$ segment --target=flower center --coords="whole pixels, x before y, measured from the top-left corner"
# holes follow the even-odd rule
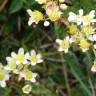
[[[58,20],[60,16],[59,17],[59,13],[55,11],[53,11],[50,15],[50,17],[49,15],[50,20],[54,21]]]
[[[85,23],[90,23],[91,22],[91,18],[88,16],[84,16],[83,19]]]
[[[89,44],[86,40],[81,40],[80,46],[82,46],[80,47],[84,49],[89,48],[90,45]]]
[[[26,75],[26,79],[29,80],[31,79],[33,75],[32,76],[32,72],[27,72]]]
[[[43,19],[43,17],[42,13],[38,11],[34,11],[33,14],[34,12],[34,19],[38,22]]]
[[[73,26],[70,26],[69,31],[70,34],[76,34],[74,33],[78,32],[78,30],[76,26],[75,25],[71,25]]]
[[[64,42],[63,40],[61,47],[65,49],[69,48],[69,42],[65,40]]]
[[[85,27],[83,30],[86,35],[90,35],[94,33],[93,29],[90,25],[89,27]]]
[[[18,55],[18,57],[17,57],[19,61],[23,62],[24,60],[25,62],[25,56],[23,55]]]
[[[31,61],[33,62],[37,62],[37,57],[35,56],[31,56]]]
[[[0,74],[0,80],[1,82],[4,78],[4,74]]]

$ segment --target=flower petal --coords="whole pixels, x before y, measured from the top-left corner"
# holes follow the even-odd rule
[[[24,52],[24,49],[22,48],[20,48],[18,52],[18,54],[22,54],[23,56]]]
[[[4,81],[0,81],[1,88],[2,87],[6,87],[6,82]]]
[[[35,50],[31,50],[31,56],[36,56],[36,54]]]

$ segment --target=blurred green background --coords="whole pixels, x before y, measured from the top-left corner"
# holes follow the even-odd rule
[[[77,49],[71,48],[72,49],[68,54],[64,54],[64,56],[58,52],[57,51],[55,44],[55,40],[57,37],[62,38],[65,36],[67,31],[66,26],[62,25],[58,25],[58,26],[51,23],[49,27],[45,28],[43,25],[43,22],[41,22],[36,26],[31,26],[29,27],[27,22],[29,17],[26,11],[29,8],[33,10],[37,9],[38,10],[43,11],[43,10],[40,5],[33,0],[8,0],[7,4],[6,4],[2,10],[0,8],[0,62],[6,64],[5,58],[9,55],[11,51],[16,51],[17,53],[18,48],[22,47],[27,51],[34,49],[42,54],[45,62],[42,64],[38,64],[35,68],[34,66],[33,71],[37,72],[39,75],[38,81],[36,84],[32,84],[32,94],[28,94],[28,95],[25,94],[21,91],[16,90],[16,88],[8,86],[8,87],[4,89],[0,88],[0,96],[96,96],[96,74],[91,72],[90,70],[94,60],[94,56],[92,50],[90,50],[86,53],[82,53],[81,51]],[[68,4],[68,9],[64,12],[62,17],[67,19],[68,15],[69,12],[72,11],[76,13],[77,13],[80,8],[84,9],[85,14],[89,12],[93,9],[96,10],[96,0],[66,0],[66,2],[71,2],[71,4]],[[4,0],[0,0],[0,6],[3,4]],[[16,86],[18,89],[19,84],[17,82]]]

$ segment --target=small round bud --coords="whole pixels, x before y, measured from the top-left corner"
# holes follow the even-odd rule
[[[65,4],[60,4],[60,9],[62,10],[66,10],[68,6]]]
[[[50,25],[49,21],[45,21],[44,24],[45,27],[48,27]]]
[[[65,2],[65,0],[59,0],[60,4],[61,3]]]

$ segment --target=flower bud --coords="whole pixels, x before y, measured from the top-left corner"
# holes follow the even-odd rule
[[[60,9],[62,10],[66,10],[68,6],[65,4],[60,4]]]
[[[44,24],[45,27],[48,27],[50,25],[49,21],[45,21]]]
[[[29,94],[30,93],[32,89],[31,85],[27,84],[28,85],[25,85],[22,89],[23,92],[27,94]]]
[[[60,4],[61,3],[65,2],[65,0],[59,0]]]

